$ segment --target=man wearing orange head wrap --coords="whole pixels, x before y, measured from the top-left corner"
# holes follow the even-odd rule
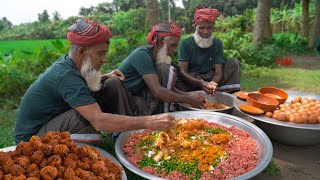
[[[231,92],[240,91],[240,64],[238,60],[234,59],[230,59],[225,62],[223,56],[223,49],[222,42],[218,39],[214,38],[212,35],[214,24],[220,12],[216,9],[211,9],[205,8],[196,10],[194,17],[195,32],[193,36],[181,41],[179,45],[179,56],[178,54],[180,71],[176,85],[178,89],[185,91],[203,90],[209,94],[214,94],[216,90],[220,91]]]
[[[106,62],[106,54],[109,48],[109,41],[111,34],[109,30],[106,26],[87,19],[79,19],[73,25],[68,28],[67,37],[71,44],[69,54],[61,57],[48,68],[29,88],[25,94],[20,105],[17,117],[15,129],[15,142],[28,141],[32,135],[42,135],[49,131],[68,131],[75,134],[100,134],[101,131],[118,132],[140,129],[147,129],[166,130],[172,128],[174,117],[168,114],[139,117],[125,116],[128,115],[136,115],[136,106],[132,100],[129,92],[126,91],[121,81],[124,80],[124,76],[119,70],[115,70],[105,75],[101,75],[100,70],[101,66]]]
[[[163,112],[168,112],[170,103],[182,102],[183,103],[188,103],[196,107],[201,106],[204,102],[204,97],[197,93],[188,93],[178,92],[174,89],[175,75],[173,66],[171,66],[171,58],[174,54],[178,45],[181,33],[181,29],[175,24],[160,24],[155,25],[147,37],[148,46],[143,46],[136,49],[122,62],[119,68],[125,76],[125,86],[133,95],[135,99],[135,102],[139,102],[140,109],[145,111],[140,111],[140,113],[147,114],[155,114]]]

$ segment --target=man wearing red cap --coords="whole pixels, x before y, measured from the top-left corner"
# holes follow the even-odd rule
[[[75,134],[100,134],[100,131],[119,132],[137,129],[145,129],[166,130],[172,128],[174,117],[168,114],[140,117],[124,116],[126,115],[136,115],[135,103],[131,100],[130,95],[123,86],[121,82],[124,78],[123,74],[117,69],[105,75],[101,75],[100,70],[101,66],[106,62],[106,54],[108,51],[111,34],[109,30],[106,26],[87,19],[79,19],[73,25],[68,28],[67,37],[71,44],[69,54],[61,57],[48,68],[29,88],[23,97],[22,101],[19,108],[15,129],[15,142],[28,141],[32,135],[42,135],[49,131],[68,131]]]
[[[171,56],[173,56],[180,40],[181,30],[176,24],[159,24],[154,26],[150,33],[148,34],[147,39],[149,46],[143,46],[136,49],[123,61],[119,67],[119,69],[125,76],[125,87],[131,92],[135,99],[135,102],[138,102],[141,111],[138,113],[145,114],[155,114],[163,112],[168,112],[169,110],[170,103],[178,103],[178,102],[191,104],[192,106],[199,107],[204,103],[205,99],[204,97],[197,93],[185,93],[174,89],[175,78],[176,79],[173,66],[171,66]]]
[[[179,47],[179,56],[178,54],[180,71],[176,85],[177,88],[183,91],[203,90],[209,94],[214,94],[216,90],[220,91],[231,92],[240,91],[240,64],[238,60],[234,59],[230,59],[225,62],[223,58],[223,49],[222,42],[218,39],[214,38],[212,35],[214,24],[219,14],[218,9],[209,9],[208,8],[196,10],[194,17],[194,21],[195,31],[194,35],[180,42]]]

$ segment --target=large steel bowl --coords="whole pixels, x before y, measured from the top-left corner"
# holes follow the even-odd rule
[[[249,179],[255,176],[264,170],[270,162],[273,154],[273,148],[270,140],[266,134],[263,131],[253,124],[242,119],[234,116],[223,113],[212,112],[198,111],[197,112],[193,111],[181,111],[177,112],[170,113],[177,118],[204,118],[208,121],[218,123],[224,125],[228,127],[233,126],[250,133],[250,134],[257,144],[258,150],[258,158],[257,166],[251,171],[240,176],[233,178],[235,180],[245,179]],[[116,142],[115,146],[115,150],[117,157],[122,164],[128,169],[138,175],[145,178],[154,180],[158,179],[159,180],[163,180],[163,178],[158,177],[143,171],[130,163],[126,157],[123,151],[123,146],[131,136],[133,134],[140,131],[130,131],[125,133],[121,133]]]
[[[239,99],[234,99],[234,107],[239,111],[247,116],[251,117],[251,118],[255,119],[255,124],[261,128],[270,138],[284,144],[290,145],[301,146],[315,145],[320,143],[320,124],[299,124],[290,122],[280,121],[267,117],[263,115],[259,116],[252,115],[242,112],[239,108],[239,104],[246,104],[246,102]],[[295,97],[299,96],[309,98],[320,99],[320,95],[291,91],[287,91],[289,96],[287,100],[289,102]]]
[[[220,103],[229,106],[229,108],[220,109],[210,110],[195,108],[188,104],[182,103],[178,103],[180,108],[180,110],[184,111],[187,110],[199,110],[204,111],[217,112],[226,113],[230,114],[232,110],[233,106],[233,102],[236,97],[233,95],[228,93],[222,92],[217,91],[214,95],[211,95],[207,94],[203,91],[195,91],[193,92],[198,92],[203,94],[207,99],[208,101],[216,103]]]

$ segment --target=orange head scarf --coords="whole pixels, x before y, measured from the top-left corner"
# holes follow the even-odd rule
[[[211,23],[215,22],[215,21],[219,15],[219,13],[218,9],[213,9],[205,8],[203,9],[197,9],[194,15],[194,25],[196,25],[200,22],[202,22],[207,21]]]
[[[147,43],[150,44],[155,45],[159,39],[160,39],[163,37],[172,36],[179,37],[180,39],[181,34],[181,30],[179,26],[175,24],[158,24],[153,27],[153,28],[149,33],[147,37]]]
[[[103,42],[107,42],[111,37],[112,36],[110,31],[106,26],[90,20],[88,19],[78,19],[75,23],[68,28],[67,37],[68,40],[73,44],[81,46],[88,46]]]

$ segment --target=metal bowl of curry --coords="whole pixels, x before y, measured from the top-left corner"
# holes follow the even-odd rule
[[[187,110],[194,110],[198,111],[198,110],[214,112],[218,112],[230,114],[233,108],[233,102],[235,98],[235,96],[231,94],[223,92],[220,92],[218,91],[213,95],[206,94],[204,91],[195,91],[193,92],[198,92],[204,95],[207,99],[206,107],[198,108],[192,107],[191,105],[184,103],[179,103],[180,110],[184,111]]]

